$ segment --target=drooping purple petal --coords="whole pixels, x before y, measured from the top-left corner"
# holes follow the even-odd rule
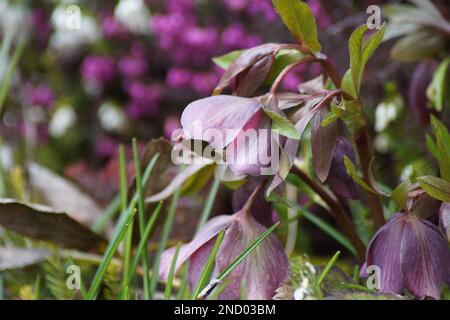
[[[237,95],[244,97],[251,97],[266,79],[269,73],[274,61],[274,55],[267,55],[257,62],[246,71],[241,73],[236,80],[236,91]]]
[[[431,297],[435,299],[439,299],[441,289],[447,282],[450,276],[450,253],[447,242],[440,230],[434,225],[428,221],[419,218],[415,216],[410,215],[405,227],[402,244],[400,262],[401,271],[403,275],[404,286],[416,297],[420,299],[427,297]]]
[[[403,286],[402,274],[400,266],[400,254],[402,245],[404,228],[406,223],[406,220],[403,214],[397,213],[386,222],[379,230],[371,241],[368,247],[366,257],[366,267],[374,265],[380,267],[380,273],[379,277],[380,283],[380,291],[387,293],[401,293]]]
[[[224,148],[235,139],[239,132],[259,109],[259,103],[257,99],[237,97],[236,96],[220,95],[206,98],[195,101],[188,105],[184,111],[181,118],[181,123],[187,139],[203,140],[209,143],[215,148],[220,149]]]
[[[439,216],[439,224],[441,229],[444,233],[446,236],[448,241],[450,241],[450,203],[444,202],[441,206]]]
[[[275,43],[267,43],[247,50],[242,53],[227,69],[223,75],[215,89],[215,93],[220,92],[229,85],[234,78],[254,65],[259,61],[263,60],[269,56],[273,56],[276,52],[280,45]]]
[[[203,246],[210,240],[214,238],[221,230],[225,229],[231,225],[235,219],[235,216],[222,215],[213,218],[205,224],[205,225],[195,238],[189,243],[181,246],[175,268],[175,270],[178,270],[184,262],[185,262],[198,250]],[[172,262],[175,251],[174,247],[164,251],[161,256],[160,263],[160,271],[159,275],[161,279],[166,279],[168,275],[170,266]]]
[[[263,168],[269,168],[271,161],[271,120],[266,116],[262,110],[258,110],[249,120],[226,150],[226,160],[232,171],[236,174],[247,174],[255,176],[261,175]]]
[[[276,236],[272,234],[267,238],[243,261],[232,271],[228,278],[230,282],[218,298],[223,299],[240,299],[241,285],[244,283],[247,290],[247,296],[249,300],[259,300],[270,299],[275,295],[275,291],[286,278],[288,274],[288,260],[280,243]],[[226,232],[225,236],[216,258],[216,263],[218,271],[222,271],[230,264],[248,247],[267,229],[257,222],[252,216],[242,211],[236,214],[237,220]]]
[[[190,256],[189,261],[188,271],[189,277],[188,275],[189,285],[190,289],[193,290],[195,287],[206,263],[217,239],[217,237],[214,237],[208,241],[204,244]],[[210,276],[214,277],[214,274]]]
[[[356,163],[356,157],[352,147],[351,143],[340,135],[337,139],[336,148],[334,153],[330,171],[329,175],[326,182],[336,194],[340,196],[345,198],[356,199],[358,198],[358,187],[354,180],[347,174],[346,169],[344,163],[344,156],[347,156],[354,163]]]

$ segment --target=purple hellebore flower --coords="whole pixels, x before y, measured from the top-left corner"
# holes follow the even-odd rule
[[[338,136],[329,174],[326,181],[332,190],[338,195],[344,198],[357,199],[359,194],[358,191],[358,187],[354,180],[347,174],[346,169],[344,163],[344,156],[346,156],[354,163],[356,163],[356,157],[352,146],[350,142],[342,136]]]
[[[183,139],[187,140],[192,139],[206,141],[216,150],[225,150],[225,161],[236,175],[245,174],[260,176],[262,169],[270,167],[271,145],[271,120],[264,112],[258,98],[248,98],[226,95],[219,95],[198,100],[189,104],[183,112],[181,119],[184,134]]]
[[[366,255],[366,267],[374,265],[380,267],[379,283],[381,292],[390,293],[401,293],[405,288],[417,298],[422,299],[429,297],[440,299],[440,290],[450,279],[450,252],[445,238],[440,230],[430,222],[420,218],[411,213],[397,213],[380,228],[369,244]]]
[[[230,264],[267,229],[257,222],[250,213],[250,207],[254,198],[255,192],[241,210],[230,216],[225,215],[217,216],[209,221],[190,243],[181,246],[176,264],[177,271],[184,262],[189,261],[189,286],[194,288],[215,243],[218,233],[225,229],[225,234],[215,259],[215,265],[212,276],[213,278]],[[235,268],[229,276],[230,282],[220,294],[219,299],[229,300],[241,298],[241,286],[244,282],[249,300],[265,300],[270,299],[275,295],[275,291],[288,275],[288,260],[280,243],[275,235],[271,234],[268,238],[263,241],[256,250]],[[160,278],[166,279],[174,256],[175,248],[167,249],[162,255],[160,262]]]
[[[125,56],[120,59],[118,64],[118,68],[121,74],[126,77],[136,78],[141,77],[146,73],[148,66],[147,60],[146,59],[144,50],[139,45],[135,45],[129,54]]]
[[[450,242],[450,203],[446,202],[442,203],[442,204],[440,208],[439,219],[439,224],[442,230],[446,236],[448,241]]]

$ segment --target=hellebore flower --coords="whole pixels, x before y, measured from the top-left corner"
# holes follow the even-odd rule
[[[445,238],[440,230],[430,222],[422,219],[411,213],[397,213],[380,228],[369,244],[366,255],[366,267],[373,266],[378,266],[380,271],[379,278],[380,291],[387,293],[400,293],[405,289],[419,299],[429,297],[440,299],[440,288],[450,280],[450,252]]]
[[[215,258],[215,266],[212,276],[213,278],[227,267],[267,229],[256,221],[250,213],[250,208],[254,200],[255,192],[249,199],[243,209],[230,216],[224,215],[218,216],[210,220],[195,237],[190,243],[181,246],[176,264],[177,271],[184,262],[189,261],[189,286],[194,288],[214,245],[219,231],[226,230],[225,235]],[[248,299],[253,300],[261,300],[270,299],[275,295],[275,291],[286,278],[288,274],[288,261],[280,242],[272,233],[243,261],[235,268],[229,276],[230,281],[220,295],[218,299],[240,299],[241,286],[244,282]],[[174,254],[176,248],[170,248],[162,254],[160,262],[160,276],[163,280],[167,278]]]
[[[182,114],[181,121],[184,133],[183,139],[201,140],[207,142],[216,150],[225,150],[225,161],[236,175],[245,174],[256,176],[261,175],[262,169],[270,167],[271,159],[271,120],[264,112],[259,100],[255,98],[247,98],[225,95],[219,95],[197,100],[188,105]]]
[[[344,156],[346,156],[354,163],[356,163],[356,157],[354,151],[350,142],[342,136],[338,136],[335,149],[332,160],[331,167],[328,177],[326,181],[332,190],[338,195],[345,198],[356,199],[358,198],[358,186],[351,177],[347,174],[346,169],[344,163]]]
[[[450,242],[450,203],[446,202],[442,203],[442,204],[440,208],[439,219],[439,224],[442,230],[446,236],[448,241]]]
[[[219,93],[232,82],[234,83],[234,91],[240,96],[249,97],[253,95],[261,84],[265,81],[275,60],[275,57],[279,50],[283,48],[283,45],[275,43],[267,43],[244,51],[227,69],[220,80],[214,91],[217,95]]]

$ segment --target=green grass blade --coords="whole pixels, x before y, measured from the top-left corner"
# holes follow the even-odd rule
[[[178,257],[179,251],[182,243],[180,242],[179,242],[176,247],[176,248],[171,264],[169,271],[168,278],[166,283],[165,292],[165,299],[170,301],[170,297],[172,292],[172,288],[175,271],[176,264]]]
[[[195,233],[197,234],[207,221],[211,213],[214,202],[215,201],[220,184],[220,179],[216,178],[214,181],[208,194],[207,199],[201,213],[199,221],[197,225]],[[177,299],[182,299],[185,292],[188,286],[188,276],[187,272],[188,268],[186,268],[183,273],[180,287],[177,294]]]
[[[41,279],[41,278],[40,274],[37,274],[37,275],[34,282],[33,289],[34,296],[34,300],[39,300],[40,298]]]
[[[83,299],[84,300],[86,300],[88,294],[86,288],[80,274],[80,292]],[[69,255],[67,258],[69,265],[76,265],[72,257]]]
[[[140,260],[142,256],[142,253],[147,250],[147,243],[153,229],[153,227],[160,212],[163,204],[163,202],[160,202],[156,208],[154,210],[149,221],[146,226],[143,237],[141,238],[139,243],[130,269],[130,274],[134,273]]]
[[[204,299],[219,283],[223,281],[225,277],[229,275],[239,264],[259,246],[274,230],[278,226],[280,222],[277,222],[264,232],[247,248],[228,266],[213,280],[205,287],[198,297],[198,299]]]
[[[194,289],[189,299],[193,300],[197,299],[197,298],[201,291],[207,284],[211,276],[215,261],[216,255],[219,249],[223,239],[225,233],[225,229],[219,233],[216,241],[213,248],[201,273]]]
[[[164,222],[162,234],[158,248],[158,249],[154,258],[154,261],[152,269],[152,277],[150,283],[150,298],[152,298],[156,289],[158,281],[159,275],[159,268],[160,258],[163,251],[166,248],[172,226],[178,203],[180,195],[180,191],[178,188],[173,195],[172,199],[165,222]]]
[[[98,268],[91,285],[87,296],[88,300],[94,300],[98,292],[101,282],[106,271],[120,243],[125,235],[128,228],[133,219],[136,212],[135,207],[135,203],[133,200],[128,211],[127,216],[120,220],[113,237],[109,244],[101,263]]]
[[[136,182],[136,188],[138,195],[138,208],[140,239],[144,239],[145,229],[145,197],[142,180],[141,165],[136,138],[134,138],[132,142],[133,152],[133,156],[135,172]],[[148,251],[143,249],[142,256],[142,261],[144,276],[143,275],[144,295],[146,300],[150,299],[149,292],[150,294],[149,287],[150,284],[149,279],[149,272],[150,268],[149,266]],[[150,163],[158,161],[159,154],[155,154]],[[134,272],[134,269],[130,271]]]
[[[14,52],[4,78],[0,87],[0,116],[2,115],[4,103],[6,99],[12,80],[18,63],[25,46],[25,37],[21,36],[17,45]]]
[[[124,298],[130,279],[128,278],[129,274],[131,258],[132,243],[133,227],[133,221],[128,226],[123,242],[124,254],[123,258],[124,262],[122,284],[121,293],[121,297]],[[125,150],[124,146],[120,144],[119,149],[119,166],[120,186],[119,186],[121,202],[121,207],[122,215],[127,215],[128,198],[127,175],[127,170]]]
[[[315,285],[316,289],[317,292],[321,292],[321,285],[324,280],[336,262],[340,254],[340,251],[337,251],[336,253],[330,260],[320,274],[318,275],[317,280]]]
[[[99,233],[103,231],[109,221],[119,212],[119,208],[121,204],[121,199],[120,195],[117,195],[110,203],[99,220],[94,224],[92,228],[94,232]]]

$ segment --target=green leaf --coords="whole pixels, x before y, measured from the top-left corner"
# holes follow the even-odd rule
[[[402,62],[412,62],[424,59],[433,56],[445,46],[445,40],[439,33],[429,30],[425,30],[421,31],[418,31],[403,37],[395,43],[391,50],[391,57]]]
[[[392,199],[396,202],[397,206],[406,210],[407,210],[407,205],[406,203],[408,199],[408,193],[412,184],[408,179],[400,184],[395,188],[391,194]]]
[[[165,298],[166,300],[170,300],[170,298],[172,290],[173,280],[175,272],[176,261],[177,261],[180,248],[182,243],[180,242],[179,242],[176,247],[176,248],[171,264],[169,271],[168,278],[166,283],[165,292]]]
[[[215,56],[212,60],[215,64],[224,69],[226,69],[246,50],[235,50],[220,56],[216,57]]]
[[[300,60],[300,59],[304,58],[304,54],[298,50],[290,49],[281,49],[275,57],[275,60],[265,81],[265,85],[271,85],[284,68],[293,63]]]
[[[353,82],[352,75],[352,70],[350,69],[348,69],[344,75],[342,79],[341,84],[342,89],[351,95],[352,97],[357,98],[357,95],[355,90],[355,86]]]
[[[435,145],[431,139],[427,139],[427,144],[430,150],[439,162],[439,166],[441,177],[446,180],[450,182],[450,135],[445,125],[432,115],[431,118],[431,126],[436,139]]]
[[[299,0],[271,0],[277,12],[294,37],[301,41],[306,46],[314,52],[320,52],[321,46],[317,37],[317,28],[314,16],[307,4]]]
[[[316,290],[320,292],[321,290],[321,285],[324,280],[336,262],[341,252],[339,251],[336,252],[336,253],[330,260],[320,274],[318,275],[316,285],[315,283],[316,289]]]
[[[430,196],[438,200],[446,202],[450,202],[450,183],[440,178],[431,176],[424,176],[422,177],[418,177],[417,180],[421,188]]]
[[[223,238],[225,234],[225,230],[222,230],[218,235],[216,241],[212,250],[204,266],[193,291],[190,298],[192,300],[196,300],[201,291],[207,284],[210,277],[213,271],[216,256],[222,242]]]
[[[271,111],[265,108],[263,108],[263,110],[267,116],[269,116],[272,120],[272,130],[278,131],[281,135],[294,139],[298,139],[298,141],[301,137],[299,133],[293,124],[283,115],[279,113]]]
[[[357,28],[351,35],[349,41],[350,66],[352,78],[354,92],[358,97],[359,93],[363,74],[365,66],[368,60],[372,55],[383,39],[385,30],[385,25],[379,30],[370,38],[366,41],[364,41],[364,36],[367,30],[367,25],[364,24]],[[348,82],[348,79],[345,80]]]
[[[440,113],[443,109],[447,94],[448,94],[448,82],[445,81],[448,77],[450,61],[450,56],[443,60],[440,64],[434,73],[432,81],[429,86],[427,92],[428,97],[432,102],[435,108]]]
[[[378,192],[376,191],[365,182],[358,174],[356,168],[350,159],[346,156],[344,156],[344,163],[346,168],[347,174],[349,174],[353,179],[353,180],[366,190],[373,193],[378,194]]]

